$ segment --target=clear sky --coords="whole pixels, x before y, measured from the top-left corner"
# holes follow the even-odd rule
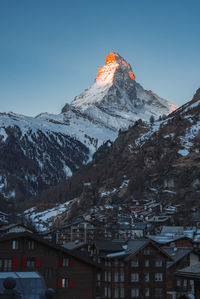
[[[137,81],[146,89],[151,89],[160,96],[180,105],[191,99],[195,91],[200,85],[200,0],[194,0],[73,0],[0,0],[0,112],[12,111],[18,113],[34,116],[42,112],[59,113],[66,102],[71,102],[74,97],[92,84],[97,73],[97,69],[103,65],[107,54],[111,51],[117,52],[128,61],[131,65]]]

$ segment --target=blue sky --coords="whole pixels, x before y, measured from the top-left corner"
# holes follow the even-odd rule
[[[71,102],[74,97],[92,84],[97,73],[97,69],[103,65],[107,54],[111,51],[117,52],[128,61],[131,65],[137,81],[146,89],[151,89],[160,96],[180,105],[191,99],[195,91],[200,85],[200,41],[199,37],[200,27],[199,17],[200,1],[170,0],[163,1],[157,0],[108,0],[78,0],[74,1],[60,0],[0,0],[0,112],[12,111],[18,113],[34,116],[42,112],[59,113],[66,102]]]

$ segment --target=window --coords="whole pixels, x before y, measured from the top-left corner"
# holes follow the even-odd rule
[[[139,263],[137,258],[134,258],[131,262],[131,266],[134,267],[138,267]]]
[[[139,274],[137,273],[131,273],[131,281],[134,282],[139,281]]]
[[[150,295],[150,293],[149,288],[145,288],[145,297],[149,297]]]
[[[148,282],[149,280],[149,273],[145,273],[144,275],[145,277],[145,281]]]
[[[145,255],[149,255],[150,253],[150,249],[148,247],[144,249],[143,254]]]
[[[46,251],[45,252],[45,256],[52,256],[53,255],[53,251],[52,250],[48,250]]]
[[[114,260],[114,266],[118,267],[117,266],[119,265],[118,260]]]
[[[15,250],[19,249],[19,240],[13,240],[12,243],[12,249]]]
[[[31,258],[27,258],[26,262],[26,266],[29,267],[35,267],[35,257],[32,258],[31,256]]]
[[[29,240],[28,243],[28,249],[34,249],[35,247],[35,242],[33,240]]]
[[[125,296],[125,291],[124,287],[121,287],[120,290],[120,298],[124,298]]]
[[[63,258],[63,262],[62,266],[64,267],[68,267],[69,265],[69,258]]]
[[[73,278],[59,278],[59,283],[58,281],[59,287],[60,288],[73,288]]]
[[[124,282],[124,271],[120,271],[120,281],[123,282]]]
[[[149,260],[147,258],[145,261],[145,267],[149,267]]]
[[[107,271],[105,271],[104,276],[105,277],[105,281],[107,281]]]
[[[119,296],[119,289],[115,287],[114,290],[114,298],[118,298]]]
[[[120,267],[124,267],[124,262],[121,261],[120,263]]]
[[[185,278],[183,281],[183,286],[186,287],[187,287],[187,280]]]
[[[176,284],[178,287],[181,286],[181,280],[179,279],[177,279]]]
[[[69,279],[67,278],[62,278],[62,288],[68,288],[69,286]]]
[[[108,297],[111,298],[111,288],[108,288]]]
[[[101,279],[101,273],[97,273],[97,281],[100,281]]]
[[[158,298],[163,298],[162,295],[163,297],[162,288],[155,288],[155,297]]]
[[[159,259],[155,261],[155,267],[162,267],[162,261],[163,260]]]
[[[52,268],[45,268],[45,271],[44,276],[47,278],[51,278],[52,276],[52,272],[53,274]]]
[[[155,273],[155,281],[162,281],[163,279],[163,273]]]
[[[118,282],[119,278],[118,272],[114,272],[114,281],[117,282]]]
[[[104,293],[105,297],[107,297],[108,291],[107,287],[104,288]]]
[[[23,268],[29,267],[33,267],[31,268],[36,267],[36,268],[40,267],[40,258],[38,257],[24,257],[23,260]]]
[[[108,271],[108,280],[110,283],[111,279],[111,273],[112,272]]]
[[[0,262],[0,267],[1,271],[12,271],[12,259],[1,259]]]
[[[139,288],[132,288],[131,291],[131,297],[139,297]]]
[[[74,260],[72,258],[68,258],[64,257],[65,258],[60,258],[60,267],[73,267],[74,265]]]

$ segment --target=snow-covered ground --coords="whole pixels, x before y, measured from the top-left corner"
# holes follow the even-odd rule
[[[57,217],[61,217],[62,213],[67,212],[70,204],[71,204],[73,200],[61,204],[55,204],[55,206],[51,208],[49,208],[41,212],[38,212],[37,210],[37,206],[33,208],[26,210],[24,213],[25,218],[30,219],[36,226],[36,227],[39,231],[43,231],[49,229],[52,225],[54,222],[54,225]]]

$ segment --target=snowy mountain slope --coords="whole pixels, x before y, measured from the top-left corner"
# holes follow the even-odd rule
[[[191,211],[191,204],[199,210],[200,206],[199,200],[200,186],[200,88],[192,100],[175,111],[163,119],[150,123],[138,121],[126,131],[122,131],[113,143],[106,143],[94,154],[93,159],[89,164],[85,166],[72,177],[69,182],[64,183],[61,189],[59,185],[54,189],[43,194],[44,198],[50,198],[54,202],[55,196],[60,190],[62,199],[68,200],[72,200],[68,206],[66,211],[62,212],[62,217],[65,221],[74,220],[83,215],[87,215],[93,211],[103,206],[117,204],[121,206],[131,204],[133,200],[145,200],[150,199],[164,203],[176,204],[180,205],[189,214]],[[80,186],[78,195],[76,189],[70,188],[75,184]],[[40,201],[40,194],[35,201]]]
[[[83,164],[90,160],[92,155],[96,150],[104,141],[105,137],[113,140],[115,136],[112,131],[106,128],[102,128],[99,124],[92,123],[87,119],[70,112],[67,116],[64,114],[57,115],[43,114],[39,117],[35,118],[19,115],[12,113],[6,114],[4,113],[0,114],[0,192],[7,198],[24,195],[28,196],[37,194],[37,192],[66,179]]]
[[[146,120],[152,115],[157,117],[163,114],[167,114],[178,107],[166,101],[149,91],[145,91],[136,81],[130,65],[118,54],[112,52],[107,56],[105,65],[99,69],[95,82],[91,87],[75,98],[71,104],[66,104],[61,114],[57,115],[43,113],[34,118],[12,113],[7,114],[3,113],[0,114],[0,194],[7,198],[16,197],[22,199],[38,193],[38,192],[65,180],[81,166],[91,160],[92,156],[99,147],[107,140],[114,141],[118,134],[119,129],[125,129],[136,120],[140,118]]]

